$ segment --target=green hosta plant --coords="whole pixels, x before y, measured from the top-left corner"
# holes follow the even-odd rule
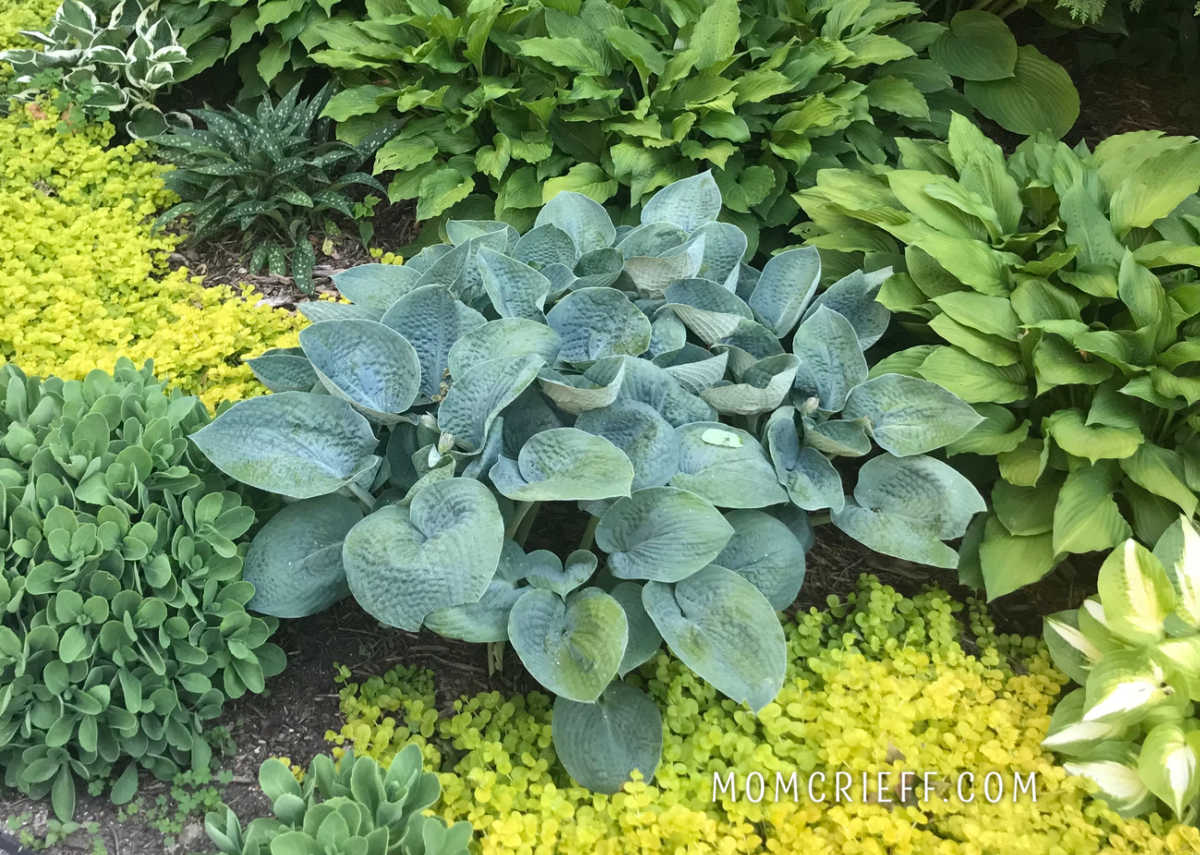
[[[206,816],[206,833],[222,855],[467,855],[472,832],[471,824],[463,820],[448,828],[442,819],[422,814],[438,800],[441,790],[436,774],[423,771],[421,750],[413,743],[398,752],[386,770],[370,757],[355,757],[351,749],[337,765],[326,754],[315,757],[300,785],[285,763],[273,757],[262,764],[259,774],[260,787],[273,806],[274,817],[253,819],[243,831],[235,814],[227,807]]]
[[[777,611],[792,603],[802,583],[811,511],[879,551],[943,567],[955,566],[957,553],[942,541],[960,536],[983,500],[960,474],[925,454],[960,438],[980,420],[971,408],[932,382],[891,374],[870,379],[863,351],[883,334],[890,314],[873,299],[882,276],[849,275],[817,297],[820,263],[814,249],[786,250],[757,271],[744,263],[748,238],[734,226],[717,221],[722,196],[711,174],[703,173],[660,190],[643,208],[641,225],[616,228],[600,204],[572,191],[555,196],[525,235],[500,222],[451,221],[451,243],[427,248],[403,266],[366,265],[340,273],[335,284],[352,304],[307,303],[299,348],[269,351],[250,365],[274,394],[238,403],[193,438],[221,469],[246,483],[295,499],[257,534],[246,561],[257,593],[252,607],[277,616],[302,616],[327,607],[348,592],[384,624],[479,642],[510,642],[532,676],[557,695],[554,741],[569,773],[591,787],[613,792],[635,767],[649,775],[657,765],[661,733],[657,708],[643,693],[619,680],[663,645],[731,698],[759,710],[779,691],[787,661]],[[576,503],[588,523],[578,550],[527,552],[522,546],[540,503]],[[836,460],[862,465],[849,497]]]
[[[332,139],[332,122],[317,117],[329,99],[329,86],[310,98],[299,98],[299,83],[275,104],[266,96],[252,114],[233,108],[223,111],[207,109],[189,111],[207,126],[204,130],[178,126],[157,141],[177,168],[166,176],[167,185],[183,199],[158,217],[159,226],[185,215],[190,216],[189,240],[198,241],[240,231],[252,274],[266,267],[275,275],[292,275],[300,289],[313,294],[312,273],[316,255],[309,235],[336,214],[355,220],[352,187],[363,186],[387,193],[372,176],[359,170],[387,135],[378,135],[353,146]]]
[[[23,35],[43,46],[40,50],[16,49],[0,52],[0,60],[12,64],[18,82],[38,83],[24,95],[34,98],[43,86],[61,89],[89,115],[128,114],[124,128],[131,138],[157,137],[167,129],[166,118],[153,102],[160,91],[185,78],[189,54],[179,43],[174,29],[162,16],[155,1],[144,4],[139,0],[122,0],[114,5],[102,3],[95,8],[77,0],[66,0],[55,14],[48,32],[21,31]]]
[[[1200,198],[1200,141],[1145,131],[1111,137],[1091,151],[1045,140],[1024,142],[1008,159],[966,119],[955,117],[947,144],[901,140],[902,168],[873,174],[823,171],[816,186],[797,195],[817,227],[808,233],[831,264],[894,265],[898,272],[882,285],[879,300],[907,317],[913,343],[876,367],[938,382],[975,406],[984,421],[948,452],[993,457],[998,465],[990,515],[976,523],[961,571],[966,579],[985,584],[991,598],[1038,580],[1067,555],[1110,549],[1134,532],[1142,542],[1154,542],[1179,511],[1192,516],[1200,487],[1200,376]]]
[[[1045,638],[1056,665],[1080,686],[1061,699],[1043,744],[1066,756],[1066,770],[1093,778],[1113,807],[1125,816],[1142,815],[1165,803],[1177,819],[1194,824],[1200,816],[1200,724],[1194,703],[1200,700],[1200,536],[1187,518],[1181,517],[1165,531],[1151,552],[1131,538],[1110,554],[1099,572],[1098,595],[1088,599],[1080,609],[1051,615],[1045,622]]]
[[[209,420],[198,399],[162,389],[147,367],[140,371],[122,359],[113,376],[97,370],[81,381],[27,378],[11,363],[0,369],[0,488],[3,492],[4,556],[0,571],[0,761],[4,784],[39,799],[50,794],[56,814],[66,821],[74,812],[76,778],[97,783],[113,777],[113,801],[126,802],[137,790],[139,765],[168,780],[182,768],[206,766],[211,753],[204,735],[204,723],[219,715],[226,699],[264,690],[264,679],[283,670],[284,652],[268,641],[277,619],[250,616],[244,607],[255,591],[242,577],[243,537],[256,515],[186,438]]]

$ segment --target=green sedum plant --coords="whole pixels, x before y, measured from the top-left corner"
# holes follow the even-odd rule
[[[937,382],[974,405],[984,421],[946,451],[994,458],[985,475],[994,482],[990,513],[976,522],[959,573],[994,598],[1036,581],[1068,555],[1107,550],[1134,534],[1144,542],[1154,542],[1179,512],[1194,514],[1200,482],[1200,380],[1197,376],[1200,274],[1200,141],[1148,131],[1110,137],[1092,151],[1047,140],[1027,141],[1007,158],[966,119],[954,117],[948,144],[902,140],[902,167],[875,175],[829,170],[796,198],[814,220],[809,242],[821,248],[830,264],[894,265],[898,272],[881,286],[879,301],[910,319],[911,344],[875,367]]]
[[[265,96],[253,114],[234,108],[222,111],[207,109],[189,111],[207,128],[176,127],[157,141],[176,167],[164,180],[183,200],[164,211],[155,222],[160,226],[186,215],[190,217],[189,241],[200,241],[240,231],[243,247],[249,254],[249,273],[257,273],[265,267],[280,277],[291,273],[300,289],[313,294],[312,271],[316,257],[309,233],[336,213],[350,220],[357,218],[351,190],[357,185],[387,192],[371,175],[359,171],[385,137],[378,136],[353,146],[333,140],[332,122],[317,118],[330,96],[329,86],[309,98],[299,98],[299,83],[275,104]]]
[[[261,765],[258,783],[273,806],[274,818],[255,818],[243,831],[235,814],[227,807],[206,816],[206,833],[222,855],[467,855],[473,827],[465,820],[448,827],[442,819],[422,814],[440,797],[441,788],[436,774],[424,771],[421,749],[413,743],[398,752],[385,770],[371,757],[357,757],[349,750],[337,765],[326,754],[315,757],[300,785],[287,765],[274,757]]]
[[[817,297],[820,261],[813,248],[781,252],[759,271],[743,263],[748,239],[737,227],[717,221],[722,197],[712,174],[703,173],[665,187],[645,204],[639,226],[616,228],[598,202],[569,191],[554,197],[525,235],[500,222],[452,221],[451,243],[429,247],[403,266],[365,265],[340,273],[335,284],[351,304],[307,302],[299,348],[272,350],[249,364],[274,394],[236,404],[192,438],[219,468],[241,481],[294,499],[258,533],[246,558],[257,610],[287,618],[318,612],[349,593],[386,625],[484,643],[509,642],[536,680],[557,695],[554,739],[567,770],[582,784],[612,793],[636,767],[648,776],[658,763],[661,731],[656,704],[619,678],[650,658],[664,641],[688,666],[731,698],[758,711],[779,692],[787,661],[777,612],[792,603],[802,583],[811,511],[875,549],[924,563],[954,567],[958,554],[942,541],[959,537],[984,502],[966,479],[926,453],[959,439],[980,420],[971,408],[933,382],[892,374],[869,379],[864,351],[884,333],[890,314],[873,299],[882,277],[852,273]],[[576,504],[587,524],[578,549],[524,551],[537,508],[544,502]],[[862,464],[850,497],[833,461]]]
[[[1087,599],[1079,610],[1056,613],[1045,620],[1045,638],[1056,665],[1079,686],[1059,701],[1044,745],[1066,756],[1066,771],[1093,778],[1113,807],[1124,816],[1139,816],[1158,809],[1162,801],[1179,820],[1195,825],[1200,814],[1200,724],[1194,703],[1200,699],[1200,537],[1191,521],[1182,516],[1165,531],[1151,552],[1131,538],[1107,557],[1098,576],[1098,595]]]
[[[156,1],[122,0],[114,4],[103,2],[93,7],[78,0],[65,0],[54,15],[49,32],[22,31],[22,35],[40,44],[42,49],[13,49],[0,52],[0,61],[10,62],[16,75],[15,84],[27,84],[27,90],[18,96],[30,100],[50,88],[60,89],[88,115],[128,114],[124,129],[131,138],[155,138],[167,130],[167,119],[153,101],[160,91],[187,77],[188,51],[180,45],[173,27],[162,17]]]
[[[139,765],[168,780],[182,768],[207,766],[211,753],[203,727],[220,713],[226,699],[264,690],[264,679],[283,670],[284,653],[268,640],[278,621],[249,615],[244,607],[255,591],[241,576],[243,547],[236,542],[254,523],[255,513],[186,438],[209,420],[202,403],[156,383],[149,364],[140,371],[122,359],[112,375],[96,370],[81,381],[29,378],[11,363],[1,367],[0,480],[3,491],[4,556],[0,579],[0,759],[5,785],[37,798],[50,795],[55,812],[64,821],[74,813],[76,779],[97,784],[112,778],[112,799],[123,804],[137,791]]]

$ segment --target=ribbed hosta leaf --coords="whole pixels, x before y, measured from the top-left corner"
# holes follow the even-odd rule
[[[745,431],[715,422],[697,422],[677,428],[680,444],[679,471],[669,480],[671,485],[697,493],[719,508],[759,508],[787,501],[788,495],[778,483],[774,470],[757,439]]]
[[[634,473],[629,458],[609,440],[575,428],[557,428],[537,433],[522,446],[517,460],[505,457],[491,469],[489,476],[498,491],[509,498],[519,501],[557,501],[605,499],[629,495]]]
[[[604,357],[624,354],[638,356],[646,351],[650,344],[651,328],[649,319],[632,304],[622,292],[611,288],[585,288],[572,292],[558,303],[547,315],[547,324],[560,336],[562,343],[559,358],[567,362],[588,363]]]
[[[419,287],[397,300],[381,318],[381,323],[399,333],[412,344],[420,360],[420,382],[419,393],[422,399],[429,400],[444,394],[449,385],[449,353],[460,338],[484,325],[486,321],[483,315],[454,298],[448,286],[432,285]]]
[[[662,722],[657,703],[643,692],[622,682],[613,682],[594,703],[580,703],[561,697],[555,700],[552,719],[552,736],[556,753],[565,768],[575,782],[595,792],[617,793],[636,768],[645,782],[651,781],[657,768],[662,745]]]
[[[595,533],[596,545],[609,554],[608,566],[613,575],[622,579],[644,579],[665,582],[677,581],[709,565],[733,536],[733,529],[710,503],[693,493],[672,487],[655,487],[634,492],[630,497],[619,499],[602,516]]]
[[[458,378],[440,404],[437,413],[438,424],[442,431],[454,435],[456,443],[471,452],[481,449],[491,423],[502,409],[514,401],[534,380],[543,363],[542,356],[532,354],[524,356],[495,358],[475,365]]]

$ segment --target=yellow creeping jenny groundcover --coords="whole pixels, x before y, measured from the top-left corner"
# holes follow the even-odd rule
[[[1123,820],[1094,797],[1091,781],[1067,776],[1040,744],[1065,677],[1054,669],[1040,640],[997,636],[977,603],[968,609],[969,634],[954,613],[964,608],[940,589],[907,598],[865,575],[853,596],[785,622],[791,665],[783,692],[757,717],[722,697],[677,661],[661,653],[637,673],[641,683],[665,709],[663,760],[653,784],[634,783],[615,796],[588,793],[553,769],[549,697],[539,694],[506,698],[494,692],[456,703],[454,716],[437,717],[431,672],[402,668],[343,688],[340,702],[347,724],[329,740],[386,762],[409,740],[417,741],[443,784],[443,799],[436,809],[449,820],[468,819],[477,830],[473,851],[487,855],[736,855],[740,853],[864,855],[1101,855],[1200,852],[1200,829],[1151,820]],[[806,781],[811,770],[891,771],[893,784],[903,770],[944,773],[1000,771],[1008,781],[1004,800],[990,805],[977,784],[974,801],[963,804],[950,790],[914,804],[811,803],[801,786],[801,798],[774,800],[773,783],[762,803],[713,797],[713,774],[760,772],[773,782],[777,771]],[[1036,803],[1025,793],[1013,802],[1012,772],[1036,773]]]
[[[111,124],[89,125],[68,135],[56,131],[56,116],[45,106],[25,107],[13,103],[11,114],[0,120],[0,355],[16,363],[28,374],[53,374],[66,379],[81,378],[94,368],[110,369],[121,355],[139,364],[153,358],[158,376],[203,399],[210,408],[223,399],[235,400],[265,392],[241,360],[272,347],[294,346],[303,318],[245,300],[228,287],[203,288],[184,271],[168,271],[166,260],[179,238],[151,233],[150,220],[173,199],[161,180],[164,168],[146,159],[144,143],[106,147],[114,133]]]

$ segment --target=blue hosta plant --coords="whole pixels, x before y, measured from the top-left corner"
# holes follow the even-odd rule
[[[1051,615],[1045,622],[1045,637],[1055,664],[1081,686],[1060,700],[1043,744],[1066,756],[1066,770],[1095,779],[1111,806],[1126,817],[1157,810],[1164,802],[1177,819],[1195,824],[1200,814],[1200,724],[1194,704],[1200,700],[1200,535],[1183,515],[1160,538],[1151,552],[1131,538],[1111,553],[1098,574],[1098,596],[1090,597],[1080,609]]]
[[[384,624],[479,642],[509,642],[532,675],[557,695],[554,737],[565,766],[577,780],[598,790],[615,791],[635,767],[652,774],[659,755],[660,725],[655,704],[620,678],[652,657],[662,644],[724,693],[757,711],[774,698],[784,679],[786,645],[776,612],[792,603],[803,581],[811,511],[882,553],[953,568],[958,556],[944,541],[961,536],[983,500],[966,479],[927,453],[961,437],[980,420],[970,407],[933,382],[890,374],[869,379],[864,350],[883,335],[890,314],[873,299],[883,277],[852,273],[818,295],[820,263],[815,249],[785,250],[757,271],[744,263],[747,235],[717,219],[723,200],[708,172],[666,186],[646,203],[639,226],[616,228],[598,202],[569,191],[554,197],[524,236],[502,222],[450,222],[450,243],[427,248],[404,266],[366,265],[341,273],[335,283],[351,304],[308,303],[299,347],[269,351],[250,365],[274,394],[238,403],[192,438],[221,469],[239,480],[296,500],[259,532],[246,559],[257,592],[253,607],[277,616],[309,615],[350,593]],[[522,547],[540,503],[576,503],[589,522],[578,549],[562,555]],[[849,496],[836,462],[861,464]]]

